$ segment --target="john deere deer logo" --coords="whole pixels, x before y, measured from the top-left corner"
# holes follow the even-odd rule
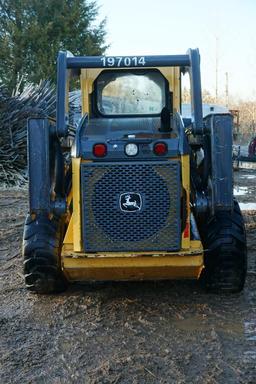
[[[142,204],[142,202],[141,195],[137,193],[129,192],[128,193],[124,193],[120,195],[120,208],[122,211],[129,212],[133,212],[141,210]]]

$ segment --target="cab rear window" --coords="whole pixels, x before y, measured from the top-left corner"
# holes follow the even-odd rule
[[[166,90],[166,85],[165,80],[161,73],[157,71],[129,72],[113,72],[108,71],[101,73],[97,80],[97,108],[102,115],[153,115],[160,114],[163,108],[166,104],[166,100],[165,96]]]

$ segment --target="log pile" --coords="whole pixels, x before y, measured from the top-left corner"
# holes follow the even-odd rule
[[[7,93],[4,88],[0,85],[0,185],[6,187],[14,186],[21,187],[27,183],[27,121],[28,117],[50,117],[55,119],[56,111],[56,89],[48,82],[43,82],[37,86],[30,85],[26,87],[23,92],[10,96]],[[70,121],[74,122],[74,116],[78,115],[79,104],[77,101],[79,95],[73,92],[70,97],[71,111]]]

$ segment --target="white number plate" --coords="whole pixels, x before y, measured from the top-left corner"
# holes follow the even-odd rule
[[[141,56],[136,56],[130,57],[126,56],[128,57],[102,57],[101,60],[104,68],[105,67],[130,67],[145,66],[146,64],[145,57]]]

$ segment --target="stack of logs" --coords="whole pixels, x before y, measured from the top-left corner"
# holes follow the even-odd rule
[[[56,90],[50,83],[46,81],[37,86],[27,86],[23,92],[10,96],[2,86],[0,86],[0,187],[11,187],[9,186],[23,187],[27,182],[27,119],[30,117],[50,117],[55,119],[56,111]],[[78,116],[79,104],[77,101],[78,97],[77,93],[73,92],[70,96],[70,121],[73,121],[73,127],[71,127],[71,132],[74,131],[74,116]]]

